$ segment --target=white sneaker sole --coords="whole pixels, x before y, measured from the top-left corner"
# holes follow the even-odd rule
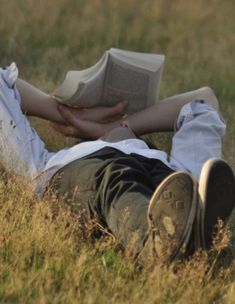
[[[190,174],[182,172],[175,172],[167,177],[158,187],[152,197],[148,209],[148,213],[150,232],[150,237],[152,236],[153,247],[156,255],[163,258],[165,262],[170,262],[175,259],[184,256],[191,234],[197,207],[197,185],[193,178]]]
[[[225,221],[228,217],[233,209],[235,205],[235,187],[234,176],[232,170],[226,162],[217,158],[213,158],[206,161],[203,167],[200,175],[198,188],[199,200],[200,212],[198,221],[200,226],[200,235],[202,242],[202,246],[207,249],[210,248],[213,235],[212,231],[214,227],[217,223],[218,219]],[[210,229],[205,230],[206,225]]]

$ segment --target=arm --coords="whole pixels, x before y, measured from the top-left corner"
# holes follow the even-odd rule
[[[59,123],[65,123],[65,119],[63,117],[60,113],[58,109],[56,100],[47,94],[38,89],[21,79],[17,79],[16,85],[21,97],[21,103],[22,111],[28,115],[35,116]]]
[[[60,108],[57,101],[49,95],[40,90],[21,79],[17,79],[16,85],[21,97],[21,105],[22,111],[28,115],[35,116],[60,124],[60,126],[66,125],[67,123],[66,119],[61,115]],[[123,111],[127,105],[127,101],[123,101],[112,107],[105,107],[99,106],[91,108],[69,108],[72,115],[76,118],[83,119],[100,122],[105,121],[111,121],[122,116]],[[63,108],[68,108],[64,106]]]
[[[129,116],[127,120],[131,129],[138,135],[142,135],[147,133],[161,131],[173,131],[175,122],[182,107],[187,103],[194,100],[199,99],[203,99],[210,103],[217,111],[219,107],[218,101],[212,89],[208,87],[203,87],[203,88],[167,98],[161,101],[155,105],[146,109],[142,111]]]
[[[181,108],[187,103],[193,100],[199,99],[203,99],[210,103],[217,111],[219,107],[218,101],[212,89],[208,87],[204,87],[197,90],[177,95],[167,98],[152,106],[129,116],[124,119],[117,120],[113,122],[102,124],[80,119],[74,116],[69,109],[60,106],[60,111],[63,116],[68,122],[73,127],[67,135],[76,136],[83,138],[95,138],[102,137],[104,134],[117,127],[124,122],[131,128],[136,135],[142,135],[148,133],[160,131],[172,131],[174,127],[174,123],[177,118]],[[62,133],[66,134],[66,130],[61,130]]]

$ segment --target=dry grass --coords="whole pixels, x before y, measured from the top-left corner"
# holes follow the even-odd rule
[[[13,61],[17,62],[21,72],[20,76],[47,91],[52,91],[68,69],[86,67],[95,63],[105,50],[113,46],[128,49],[166,54],[166,61],[161,90],[162,97],[206,85],[213,87],[221,102],[221,110],[228,123],[228,129],[224,141],[224,158],[235,168],[235,144],[234,140],[235,128],[234,110],[235,88],[235,37],[234,0],[227,0],[222,2],[218,0],[199,1],[185,0],[147,0],[143,1],[127,0],[114,1],[110,0],[42,0],[38,1],[26,0],[0,0],[0,65],[4,66]],[[218,241],[210,258],[204,253],[199,253],[190,261],[166,268],[159,262],[152,271],[136,271],[129,260],[112,240],[106,237],[98,241],[83,235],[77,218],[51,198],[40,200],[22,186],[22,182],[11,177],[3,177],[0,182],[0,302],[7,303],[233,303],[235,295],[234,232],[230,247],[226,254],[221,255],[221,247],[225,239]],[[57,149],[72,142],[58,137],[35,118],[32,122],[39,127],[40,133],[51,149]],[[163,148],[169,149],[170,135],[153,135],[150,139]],[[230,220],[232,231],[235,231],[234,216]]]
[[[227,244],[228,234],[221,229],[221,233],[215,243],[214,248],[209,259],[205,252],[198,252],[189,262],[175,263],[166,268],[159,260],[151,270],[136,271],[133,264],[118,246],[114,244],[112,238],[105,236],[100,240],[95,240],[90,237],[88,232],[85,236],[77,218],[52,198],[38,199],[22,185],[22,181],[12,177],[6,177],[0,183],[0,190],[1,196],[0,211],[0,299],[1,303],[116,303],[230,303],[234,296],[234,283],[233,279],[235,267],[228,255],[232,253],[227,251],[227,256],[219,257],[223,248]]]

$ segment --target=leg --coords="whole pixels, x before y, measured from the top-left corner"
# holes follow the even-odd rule
[[[60,170],[54,177],[51,183],[50,189],[54,190],[60,198],[70,204],[73,210],[81,215],[82,224],[90,219],[94,219],[104,227],[109,228],[118,241],[126,248],[131,248],[134,255],[139,257],[138,261],[153,262],[152,248],[154,247],[158,256],[162,256],[165,261],[169,261],[182,255],[189,240],[197,206],[195,184],[190,175],[182,172],[172,173],[173,171],[159,161],[145,158],[141,156],[124,154],[111,148],[105,148],[82,159],[73,162]],[[153,241],[149,236],[152,227]]]
[[[13,171],[13,172],[24,176],[32,180],[42,171],[51,154],[44,148],[44,144],[40,139],[34,129],[32,129],[24,114],[22,113],[20,105],[20,96],[15,86],[15,82],[18,75],[17,67],[13,64],[5,70],[0,69],[0,121],[1,125],[0,134],[0,161],[6,171]]]
[[[148,227],[147,212],[150,199],[157,185],[167,176],[173,171],[159,161],[151,160],[141,157],[128,156],[119,151],[109,148],[105,148],[83,159],[74,162],[66,166],[56,174],[52,182],[52,187],[60,197],[66,197],[67,200],[77,212],[82,212],[85,210],[86,219],[94,218],[102,225],[109,228],[118,240],[125,248],[129,246],[133,237],[138,238],[135,249],[136,253],[140,251],[142,247],[148,231]],[[156,173],[158,170],[161,176],[157,178]],[[155,177],[153,183],[153,175]]]
[[[221,155],[222,137],[225,132],[225,125],[222,119],[214,109],[202,100],[189,103],[183,107],[179,115],[176,126],[177,130],[174,136],[170,161],[171,167],[177,170],[181,170],[191,172],[199,181],[199,207],[195,223],[195,240],[196,246],[202,246],[209,250],[212,243],[214,229],[218,219],[225,221],[229,216],[234,208],[235,200],[235,186],[233,172],[226,162],[220,159]]]

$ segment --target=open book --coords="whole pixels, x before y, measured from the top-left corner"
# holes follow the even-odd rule
[[[100,105],[111,106],[122,100],[128,100],[127,113],[134,113],[151,105],[158,101],[160,82],[164,60],[164,55],[151,54],[134,52],[112,48],[106,51],[102,58],[93,67],[79,71],[68,71],[64,80],[60,86],[56,90],[53,95],[58,101],[72,106],[83,107],[90,107]]]

